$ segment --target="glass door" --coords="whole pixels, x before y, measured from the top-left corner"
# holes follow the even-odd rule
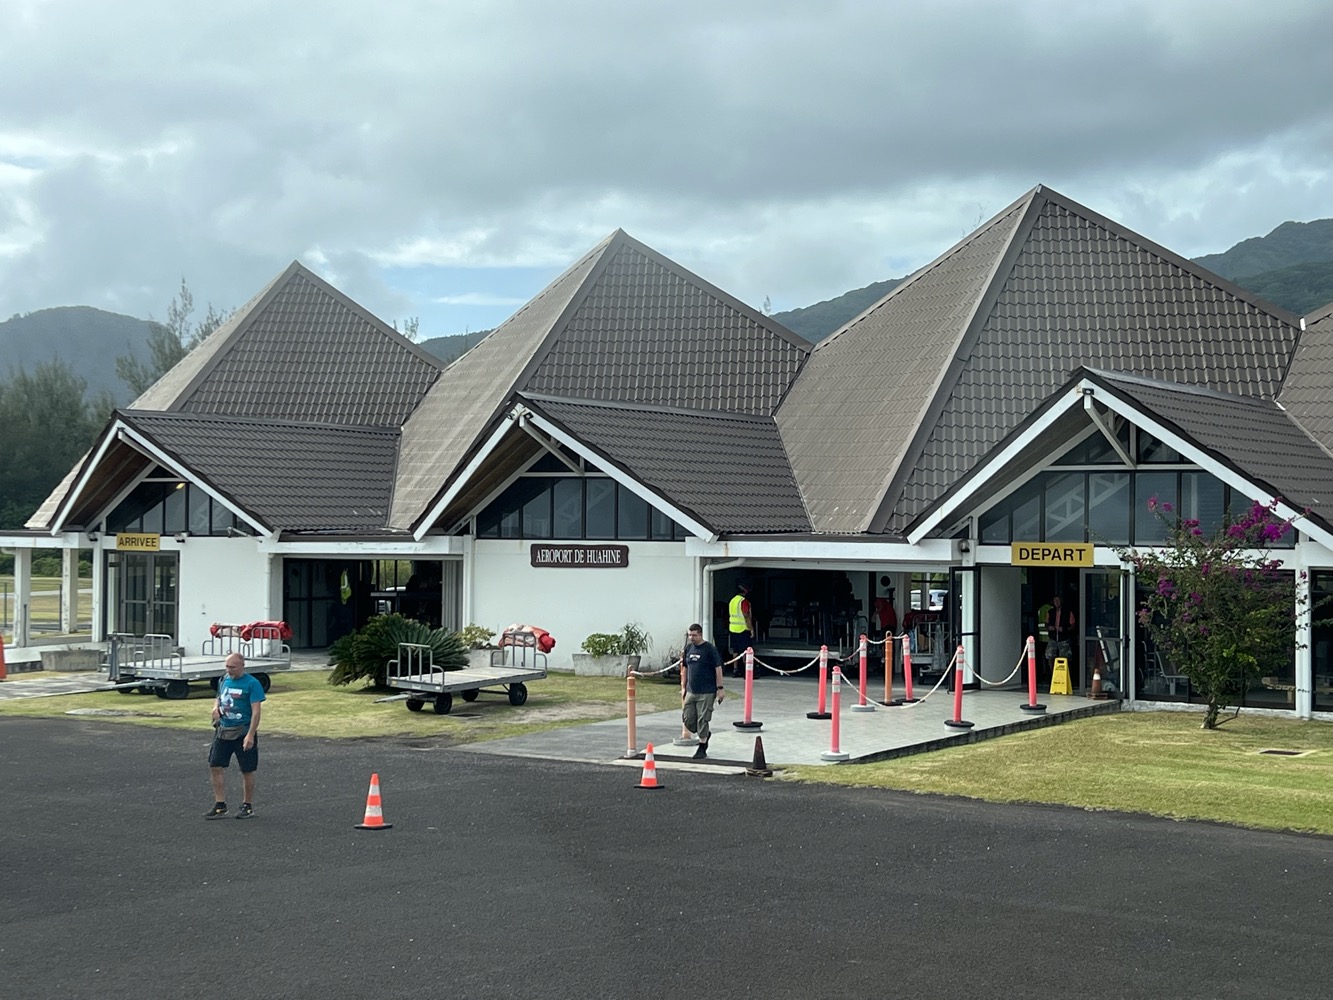
[[[1093,568],[1083,570],[1081,615],[1082,661],[1088,667],[1081,675],[1081,688],[1084,694],[1091,692],[1094,672],[1101,672],[1102,689],[1115,698],[1124,697],[1126,692],[1125,665],[1127,661],[1125,655],[1124,598],[1128,585],[1127,574],[1117,568]]]
[[[114,631],[136,635],[164,634],[176,639],[178,628],[178,558],[176,553],[143,553],[117,552],[108,564],[114,570],[115,588]]]
[[[967,664],[977,665],[981,645],[979,567],[950,567],[949,588],[944,600],[948,630],[951,637],[950,656],[961,644]],[[978,675],[969,668],[965,675],[969,682],[964,687],[976,689],[981,687]]]

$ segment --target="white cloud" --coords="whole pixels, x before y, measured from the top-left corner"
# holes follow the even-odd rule
[[[185,273],[197,295],[225,305],[244,301],[293,258],[305,260],[382,316],[421,315],[433,334],[448,332],[449,309],[478,303],[453,289],[399,288],[390,279],[397,268],[562,268],[619,226],[744,299],[790,308],[916,268],[1039,182],[1188,255],[1216,252],[1285,221],[1333,215],[1333,59],[1333,6],[1319,0],[1066,3],[1049,0],[783,4],[760,1],[651,3],[335,2],[241,0],[214,8],[163,0],[0,5],[0,315],[73,302],[160,314]],[[515,289],[475,288],[507,307]]]

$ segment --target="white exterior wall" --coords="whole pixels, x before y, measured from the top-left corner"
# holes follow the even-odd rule
[[[616,633],[627,622],[640,622],[653,637],[653,648],[643,659],[644,669],[657,669],[663,656],[683,642],[685,629],[695,619],[696,559],[685,555],[684,543],[619,541],[606,543],[629,547],[628,565],[625,569],[601,568],[570,569],[534,568],[530,565],[530,540],[476,539],[471,572],[470,622],[495,630],[498,634],[510,624],[531,624],[547,629],[557,641],[547,663],[551,669],[573,670],[572,657],[588,634],[598,632]],[[567,543],[545,541],[543,545]]]
[[[274,557],[259,551],[252,539],[190,536],[185,544],[179,545],[179,642],[188,654],[199,654],[202,643],[209,638],[209,627],[213,622],[240,623],[281,618],[280,578],[271,580],[270,565]],[[273,592],[275,585],[279,591],[275,599]],[[168,540],[164,538],[163,547],[167,548]]]

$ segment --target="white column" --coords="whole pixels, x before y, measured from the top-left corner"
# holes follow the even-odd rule
[[[78,566],[79,549],[69,547],[62,549],[61,601],[60,612],[60,632],[67,635],[76,632],[78,628],[79,585]]]
[[[1311,653],[1312,639],[1309,573],[1297,571],[1295,580],[1297,621],[1295,659],[1295,712],[1298,717],[1311,719],[1313,708],[1313,659]]]
[[[14,609],[13,646],[18,647],[28,646],[30,639],[30,610],[32,598],[32,578],[31,567],[33,550],[28,548],[16,548],[15,553],[14,573],[15,581],[15,602]]]
[[[92,590],[90,607],[92,640],[98,642],[107,640],[102,611],[105,595],[107,591],[105,576],[110,570],[105,567],[102,552],[97,541],[93,542],[90,551]]]

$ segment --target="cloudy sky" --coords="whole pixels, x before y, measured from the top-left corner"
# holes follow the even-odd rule
[[[1282,223],[1333,217],[1333,4],[1325,0],[862,0],[534,0],[527,2],[444,0],[231,0],[0,0],[0,315],[79,303],[159,319],[184,275],[200,305],[239,306],[294,258],[303,261],[387,321],[420,316],[422,337],[492,327],[616,226],[745,300],[790,309],[917,268],[1040,182],[1188,256],[1220,251]]]

